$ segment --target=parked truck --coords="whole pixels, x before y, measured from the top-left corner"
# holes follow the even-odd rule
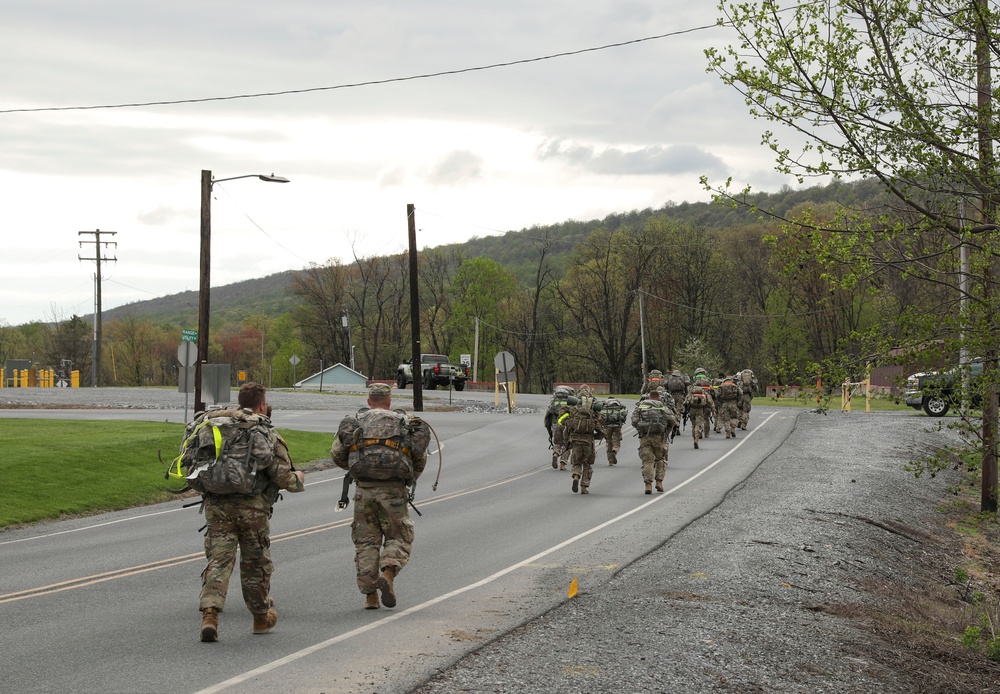
[[[904,399],[905,404],[916,409],[923,409],[929,416],[940,417],[945,415],[953,404],[958,402],[962,389],[963,367],[957,366],[942,372],[922,372],[910,375],[907,379],[907,384]],[[977,382],[983,371],[983,359],[978,357],[969,361],[964,370],[968,381],[969,400],[973,407],[978,407],[981,402],[981,394],[977,386]]]
[[[423,387],[433,390],[440,386],[452,385],[456,391],[463,391],[468,377],[468,369],[465,365],[451,363],[447,355],[435,354],[421,354],[420,369]],[[413,383],[412,366],[412,358],[404,361],[397,367],[396,384],[398,388],[403,389],[409,383]]]

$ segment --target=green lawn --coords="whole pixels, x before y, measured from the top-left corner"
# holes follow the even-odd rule
[[[175,456],[183,435],[184,425],[172,423],[84,421],[25,419],[0,419],[0,445],[3,451],[0,468],[4,482],[0,487],[0,527],[126,508],[175,498],[166,489],[172,484],[164,478],[166,469],[157,456],[158,449],[167,463]],[[333,434],[278,429],[287,441],[296,465],[305,468],[308,462],[328,457]]]

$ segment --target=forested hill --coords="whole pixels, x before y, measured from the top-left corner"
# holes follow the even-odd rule
[[[466,242],[437,247],[456,250],[465,258],[488,257],[501,264],[524,284],[532,283],[537,262],[539,239],[548,239],[552,243],[550,256],[556,267],[561,267],[573,248],[584,241],[597,229],[615,230],[623,226],[641,227],[649,218],[664,215],[703,228],[723,228],[756,222],[761,215],[748,207],[717,203],[671,203],[656,209],[651,208],[609,215],[603,219],[584,221],[569,220],[558,224],[531,227],[488,237],[474,237]],[[289,290],[294,271],[286,271],[265,277],[212,288],[212,315],[223,322],[238,321],[248,315],[276,317],[288,312],[299,303]],[[787,187],[776,193],[757,193],[746,200],[758,208],[782,215],[801,203],[820,204],[834,202],[847,206],[855,206],[878,195],[882,189],[877,182],[836,183],[797,190]],[[103,318],[108,321],[130,315],[137,318],[147,318],[159,324],[197,325],[197,291],[187,291],[104,311]]]

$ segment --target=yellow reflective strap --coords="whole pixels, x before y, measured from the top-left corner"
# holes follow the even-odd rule
[[[200,429],[208,423],[207,420],[200,423],[195,427],[190,436],[186,438],[182,444],[179,455],[174,459],[173,464],[168,473],[171,478],[178,479],[186,479],[186,475],[182,470],[182,461],[185,450],[192,440],[196,439]]]
[[[217,461],[221,453],[222,449],[222,438],[221,429],[216,426],[212,426],[213,431],[213,435],[215,447],[215,460]]]

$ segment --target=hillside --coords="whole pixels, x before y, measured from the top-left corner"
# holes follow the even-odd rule
[[[457,249],[468,259],[483,256],[496,260],[526,285],[533,282],[538,256],[538,240],[548,238],[552,243],[550,257],[557,269],[561,267],[574,247],[583,242],[597,229],[602,228],[612,231],[624,226],[641,227],[650,217],[667,216],[698,227],[719,228],[756,223],[761,215],[748,207],[711,203],[668,203],[657,209],[647,208],[586,221],[568,220],[559,224],[531,227],[494,236],[472,238],[465,242],[435,247],[448,250]],[[212,288],[212,320],[224,322],[237,321],[249,315],[278,316],[292,310],[299,302],[288,289],[296,271],[285,271],[277,274]],[[777,193],[756,193],[746,202],[780,216],[802,203],[820,204],[834,201],[846,206],[858,205],[877,196],[882,191],[877,182],[836,183],[797,190],[786,187]],[[103,312],[103,319],[107,321],[131,314],[137,317],[148,318],[157,323],[194,327],[198,321],[198,293],[193,290],[149,300],[137,302]]]

